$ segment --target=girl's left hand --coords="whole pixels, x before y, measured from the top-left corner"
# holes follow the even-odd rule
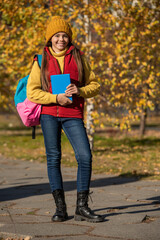
[[[70,97],[74,94],[79,95],[79,90],[75,84],[70,84],[67,86],[67,90],[65,92],[66,96],[69,97]]]

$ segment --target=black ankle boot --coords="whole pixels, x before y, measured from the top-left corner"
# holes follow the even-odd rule
[[[64,191],[61,189],[59,189],[52,192],[55,202],[56,206],[56,211],[52,218],[52,221],[55,222],[60,222],[64,221],[68,219],[68,215],[67,213],[65,200]]]
[[[77,221],[81,221],[85,220],[89,222],[100,222],[104,221],[104,218],[103,217],[99,215],[95,215],[88,206],[88,201],[89,191],[81,191],[83,192],[78,192],[77,195],[77,205],[74,218]]]

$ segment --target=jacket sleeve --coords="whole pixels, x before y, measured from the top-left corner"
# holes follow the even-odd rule
[[[86,98],[90,98],[95,96],[99,93],[100,89],[100,85],[97,81],[94,73],[91,69],[89,64],[85,57],[82,54],[83,68],[84,66],[85,80],[85,86],[84,86],[80,88],[79,87],[80,96]]]
[[[28,79],[27,86],[27,98],[31,101],[40,104],[47,104],[56,103],[56,95],[49,92],[43,91],[41,87],[40,73],[40,69],[37,61],[34,61],[31,71],[31,72]]]

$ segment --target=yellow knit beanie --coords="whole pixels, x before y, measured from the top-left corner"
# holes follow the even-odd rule
[[[67,24],[67,21],[59,16],[55,16],[51,18],[51,20],[47,26],[46,35],[46,43],[48,42],[53,35],[59,32],[65,32],[69,37],[71,42],[72,40],[72,31],[70,26],[68,22]]]

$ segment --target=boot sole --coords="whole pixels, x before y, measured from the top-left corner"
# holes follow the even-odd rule
[[[52,222],[63,222],[68,220],[68,218],[64,219],[57,219],[55,220],[51,219]]]
[[[102,219],[98,219],[100,220],[96,219],[90,219],[86,217],[79,215],[75,215],[74,218],[75,221],[85,221],[95,223],[102,222],[105,220]]]
[[[59,217],[57,215],[54,219],[52,216],[51,221],[54,222],[63,222],[69,219],[68,217],[68,213],[65,217]]]

